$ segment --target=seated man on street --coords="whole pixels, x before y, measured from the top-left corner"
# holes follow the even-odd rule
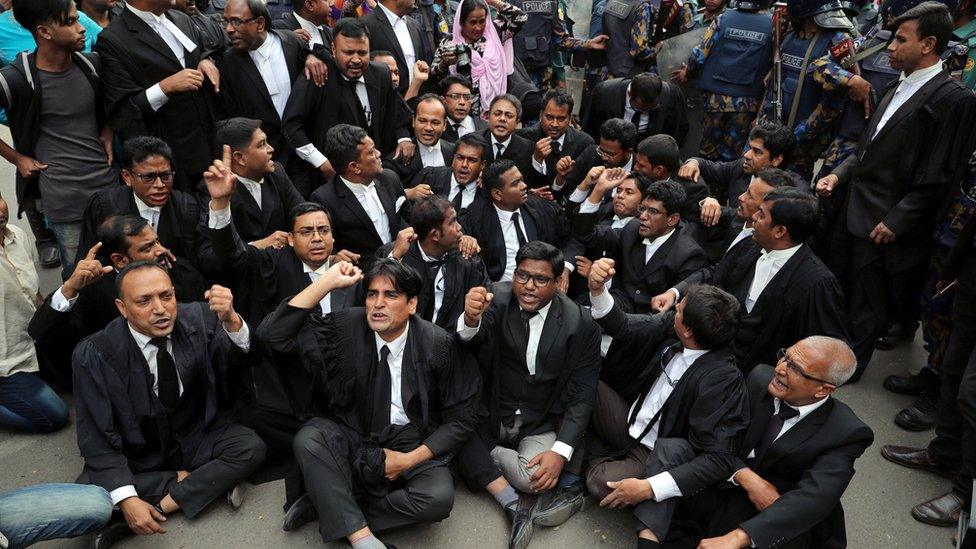
[[[450,515],[454,499],[453,477],[448,464],[475,426],[475,404],[481,380],[475,363],[459,354],[450,334],[415,315],[422,279],[413,269],[393,259],[377,259],[365,274],[348,262],[339,262],[290,300],[281,304],[259,327],[259,339],[278,352],[300,352],[303,365],[313,376],[317,414],[296,435],[292,446],[308,492],[288,509],[283,530],[291,531],[317,518],[324,542],[345,538],[355,549],[381,549],[385,546],[373,533],[402,526],[440,521]],[[362,280],[366,289],[366,305],[321,315],[318,306],[332,290],[355,285]]]
[[[587,310],[556,290],[565,265],[562,253],[551,244],[535,241],[526,244],[517,252],[513,280],[509,283],[496,283],[490,291],[483,287],[472,288],[467,294],[464,313],[457,322],[458,337],[475,352],[483,370],[492,374],[484,380],[478,428],[459,453],[457,461],[462,476],[471,489],[485,489],[496,499],[512,525],[509,548],[522,549],[530,542],[534,524],[557,527],[582,508],[584,494],[580,468],[583,450],[577,452],[595,401],[599,363],[599,329]]]
[[[613,301],[604,285],[616,273],[613,260],[606,258],[596,261],[590,270],[589,285],[593,316],[604,331],[618,340],[641,342],[635,352],[603,367],[624,370],[633,382],[622,395],[601,382],[590,430],[596,435],[588,447],[590,462],[586,477],[588,490],[607,508],[635,506],[639,548],[656,547],[667,538],[676,510],[700,506],[696,496],[704,489],[725,480],[737,437],[748,427],[748,415],[744,381],[728,348],[738,323],[740,307],[735,297],[713,286],[693,286],[687,290],[673,315],[649,321],[640,317],[630,317]]]
[[[264,460],[266,446],[252,430],[230,422],[226,410],[228,389],[224,379],[250,349],[249,329],[234,309],[232,293],[217,284],[205,294],[209,303],[178,304],[170,276],[156,262],[136,261],[123,268],[116,277],[117,305],[121,317],[80,343],[72,356],[79,450],[86,464],[77,482],[102,486],[121,510],[125,520],[110,524],[97,535],[94,547],[104,548],[134,532],[141,535],[163,534],[166,515],[182,510],[191,519],[218,497],[227,493],[228,502],[237,509],[243,501],[243,482]]]

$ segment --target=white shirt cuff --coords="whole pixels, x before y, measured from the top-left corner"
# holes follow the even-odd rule
[[[398,139],[397,143],[410,142],[412,141],[411,138],[407,137],[402,138]]]
[[[665,471],[647,479],[653,491],[655,501],[659,502],[676,497],[681,497],[682,493],[670,473]]]
[[[551,448],[551,452],[552,451],[564,457],[567,461],[571,461],[574,450],[573,448],[567,444],[557,440]]]
[[[582,191],[577,187],[574,191],[570,196],[569,201],[576,203],[580,203],[584,202],[589,195],[589,191]]]
[[[458,317],[457,332],[460,338],[464,341],[469,341],[477,334],[480,329],[481,322],[479,318],[478,326],[472,327],[466,326],[463,313]]]
[[[610,313],[614,305],[613,299],[607,287],[605,287],[603,292],[598,295],[594,295],[591,291],[590,295],[591,307],[591,317],[596,320],[603,317]]]
[[[236,332],[225,331],[232,342],[238,347],[245,352],[249,352],[250,346],[250,335],[248,325],[242,320],[242,328]]]
[[[112,490],[109,494],[113,505],[117,505],[124,500],[130,497],[138,497],[135,487],[132,485],[126,485]]]
[[[569,261],[565,261],[564,264],[565,268],[571,273],[575,271],[575,264]]]
[[[675,295],[675,303],[676,303],[680,300],[681,296],[680,292],[675,288],[673,287],[668,290],[668,291],[673,292]]]
[[[145,93],[148,102],[153,111],[157,111],[168,102],[168,96],[162,91],[161,87],[157,82],[157,84],[147,89]]]
[[[221,210],[217,210],[209,209],[208,224],[208,228],[213,229],[221,229],[228,226],[231,222],[231,209],[229,206]]]
[[[63,294],[60,286],[53,294],[49,305],[55,310],[59,312],[67,312],[71,310],[78,298],[77,295],[69,300]]]
[[[303,146],[296,148],[296,154],[305,161],[317,168],[321,167],[327,160],[326,156],[317,149],[313,144],[310,143]]]
[[[541,163],[536,160],[534,156],[532,158],[532,165],[535,170],[542,175],[547,175],[545,163]]]
[[[584,200],[581,205],[578,212],[581,214],[587,214],[596,213],[599,209],[600,205],[599,203],[595,204],[588,200]]]
[[[735,479],[735,475],[739,472],[745,469],[746,468],[742,468],[742,469],[737,470],[726,480],[730,483],[735,486],[740,486],[740,485]]]

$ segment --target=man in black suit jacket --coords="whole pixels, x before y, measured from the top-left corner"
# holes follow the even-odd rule
[[[423,288],[418,298],[418,316],[450,332],[455,330],[457,319],[463,311],[464,297],[472,287],[487,286],[490,282],[483,263],[477,255],[465,257],[460,249],[462,240],[470,237],[463,234],[457,213],[449,201],[441,196],[436,195],[417,201],[411,211],[411,228],[400,231],[395,242],[387,244],[378,250],[377,257],[392,257],[415,269],[423,279]]]
[[[659,76],[649,73],[643,73],[631,78],[616,78],[599,83],[595,86],[581,118],[584,131],[592,135],[596,135],[604,121],[613,118],[622,118],[634,124],[637,129],[638,141],[652,135],[665,134],[672,136],[682,146],[689,129],[684,96],[679,87],[669,82],[663,82]]]
[[[326,133],[337,124],[356,125],[366,130],[381,154],[397,153],[398,158],[406,160],[413,156],[415,149],[409,137],[410,110],[393,86],[389,70],[384,64],[369,61],[369,34],[362,22],[351,17],[339,21],[335,28],[334,59],[327,62],[329,78],[325,86],[319,87],[309,80],[300,80],[292,90],[283,118],[283,130],[289,142],[299,156],[320,172],[327,182],[340,169],[320,152],[326,145]],[[317,180],[314,173],[310,175],[311,181]]]
[[[569,202],[576,204],[582,203],[589,194],[592,187],[595,183],[600,171],[593,172],[593,168],[623,168],[627,173],[635,170],[634,149],[637,144],[635,127],[631,123],[619,118],[606,120],[600,127],[597,142],[586,147],[578,157],[565,161],[557,162],[556,169],[557,175],[551,187],[566,196]]]
[[[649,178],[653,181],[670,180],[679,184],[685,191],[687,198],[680,211],[682,219],[690,225],[689,230],[696,239],[700,239],[703,231],[700,222],[700,203],[709,196],[709,187],[699,179],[681,179],[676,177],[680,166],[680,149],[673,137],[663,134],[657,134],[645,138],[638,144],[634,157],[634,170]]]
[[[467,209],[477,200],[483,200],[485,195],[483,188],[478,185],[485,164],[484,160],[488,144],[478,133],[463,135],[455,145],[451,165],[433,168],[425,168],[415,177],[416,185],[428,185],[432,193],[448,199],[461,219],[462,227],[465,223],[464,220]]]
[[[382,169],[380,154],[365,130],[355,126],[341,124],[330,129],[327,135],[326,151],[336,164],[338,174],[312,194],[311,200],[325,206],[330,213],[337,247],[359,255],[362,267],[371,262],[377,249],[396,238],[396,234],[407,225],[399,213],[404,210],[407,201],[418,197],[419,189],[409,189],[405,193],[399,179],[392,171]]]
[[[138,215],[147,221],[155,231],[161,243],[174,255],[196,264],[198,255],[198,239],[197,226],[200,216],[196,197],[192,193],[173,190],[174,174],[172,167],[173,154],[168,144],[157,138],[144,136],[131,139],[124,144],[120,154],[121,174],[125,185],[100,191],[91,198],[84,212],[79,248],[79,260],[97,241],[96,237],[100,224],[110,216],[126,214]]]
[[[405,94],[412,78],[415,61],[430,63],[433,57],[433,51],[429,51],[423,46],[420,27],[416,20],[408,15],[414,10],[414,0],[384,0],[377,3],[371,11],[359,18],[369,31],[371,51],[384,50],[393,54],[400,77],[398,90],[401,95]],[[405,50],[404,44],[409,44]]]
[[[777,350],[811,335],[824,335],[847,340],[847,330],[843,294],[837,280],[805,243],[816,231],[819,224],[819,206],[815,197],[806,191],[793,188],[777,188],[766,195],[753,218],[752,242],[732,247],[714,267],[706,267],[693,274],[674,287],[652,299],[653,310],[660,311],[671,308],[684,289],[696,284],[712,284],[736,296],[746,311],[731,347],[737,359],[739,368],[748,373],[756,364],[775,362]]]
[[[489,144],[486,156],[486,165],[490,165],[497,160],[505,159],[513,161],[525,178],[533,173],[532,160],[534,146],[530,141],[517,135],[516,131],[522,114],[521,102],[511,94],[502,94],[495,97],[490,104],[488,118],[488,128],[482,132],[482,136]]]
[[[526,244],[518,253],[516,277],[511,283],[494,284],[490,291],[478,286],[467,293],[464,313],[457,322],[458,337],[476,352],[483,372],[491,373],[485,378],[479,428],[461,450],[456,461],[468,486],[489,491],[501,505],[512,525],[509,547],[526,547],[532,535],[534,498],[528,495],[549,492],[554,501],[564,502],[558,518],[564,521],[583,505],[583,483],[580,477],[581,438],[587,426],[595,399],[599,362],[599,330],[588,312],[556,289],[564,261],[561,252],[553,246],[537,241]]]
[[[243,495],[235,487],[259,467],[264,459],[266,446],[252,430],[230,422],[225,412],[228,372],[250,348],[250,335],[246,324],[234,310],[231,291],[215,285],[207,293],[208,303],[177,304],[171,279],[156,262],[135,262],[125,267],[117,277],[119,318],[80,344],[73,354],[74,392],[77,411],[79,450],[86,463],[78,482],[102,486],[121,510],[126,522],[111,523],[96,541],[96,547],[106,547],[125,534],[149,535],[163,532],[160,522],[169,514],[181,509],[187,517],[195,517],[216,498],[230,490],[229,503],[239,508]]]
[[[520,171],[511,160],[502,159],[489,166],[483,173],[482,185],[487,195],[471,204],[463,219],[464,232],[476,238],[481,248],[481,254],[490,278],[494,281],[511,281],[516,267],[515,258],[518,252],[527,242],[538,240],[560,247],[565,240],[568,232],[565,219],[554,202],[528,196],[527,187]]]
[[[825,336],[811,336],[780,352],[775,368],[764,364],[755,368],[746,381],[750,422],[728,471],[730,486],[717,490],[712,512],[705,514],[706,536],[721,536],[703,540],[700,547],[754,547],[841,548],[847,546],[845,522],[840,500],[855,472],[854,461],[873,443],[874,434],[847,405],[830,395],[854,373],[856,361],[851,349],[842,341]]]
[[[441,138],[445,127],[446,111],[443,102],[437,95],[426,94],[418,99],[412,121],[412,126],[415,137],[413,141],[417,152],[408,160],[398,157],[395,153],[386,155],[383,160],[384,167],[395,172],[406,187],[412,187],[423,183],[416,180],[416,176],[424,169],[451,165],[456,145]]]
[[[282,13],[280,19],[276,19],[273,24],[274,28],[295,31],[303,32],[308,35],[307,48],[314,50],[321,50],[331,53],[334,40],[333,30],[330,26],[332,5],[326,0],[294,0],[294,11]]]
[[[651,313],[651,298],[681,281],[707,264],[704,252],[687,230],[681,220],[680,212],[687,197],[680,184],[673,181],[649,182],[645,180],[638,216],[621,228],[597,225],[597,210],[599,205],[587,200],[573,219],[573,236],[588,247],[602,249],[608,257],[615,259],[617,273],[610,292],[618,306],[626,312]],[[601,174],[602,179],[620,182],[627,176],[620,170],[612,172],[608,170]]]
[[[124,141],[135,136],[150,135],[160,137],[173,147],[178,188],[190,191],[210,161],[213,116],[211,92],[219,90],[220,73],[210,57],[214,53],[205,49],[205,38],[187,15],[177,10],[170,10],[172,3],[168,0],[134,0],[126,3],[126,9],[101,32],[94,51],[101,55],[107,117],[110,125]]]
[[[447,125],[445,129],[444,138],[452,142],[457,142],[459,138],[469,133],[482,132],[487,128],[487,124],[483,119],[470,115],[473,104],[472,97],[472,85],[469,79],[460,75],[448,75],[440,81],[440,94],[447,108]]]
[[[831,250],[831,268],[848,290],[853,346],[859,362],[858,379],[871,360],[876,340],[892,324],[913,325],[919,314],[919,293],[930,258],[933,224],[944,219],[949,200],[964,172],[976,142],[976,133],[971,131],[976,121],[976,95],[943,70],[940,57],[951,36],[951,17],[944,6],[925,5],[907,11],[895,21],[896,37],[906,36],[911,44],[889,51],[893,67],[912,77],[912,81],[900,80],[884,94],[852,156],[816,184],[817,193],[827,197],[840,185],[846,186],[846,199]],[[937,36],[920,36],[918,28],[920,17],[933,22],[925,29],[939,32]]]
[[[480,378],[474,362],[459,353],[450,334],[416,316],[417,298],[422,285],[419,274],[397,260],[385,259],[375,262],[365,276],[366,305],[322,316],[313,312],[333,288],[352,286],[364,278],[362,272],[347,261],[338,263],[290,301],[282,303],[259,327],[259,339],[278,352],[298,351],[313,379],[318,415],[307,422],[296,436],[293,446],[308,492],[287,511],[284,528],[287,532],[317,517],[323,541],[345,538],[355,545],[380,542],[368,539],[376,531],[445,519],[453,507],[454,485],[448,463],[475,427],[475,414]]]
[[[674,514],[681,507],[698,507],[698,493],[728,478],[728,465],[734,455],[735,444],[748,425],[748,409],[744,381],[727,346],[735,333],[740,307],[735,297],[711,285],[690,287],[674,314],[654,321],[629,316],[615,304],[605,288],[606,281],[615,274],[614,261],[603,258],[594,263],[589,280],[591,311],[601,328],[618,341],[638,343],[641,351],[604,367],[626,370],[632,381],[624,395],[601,383],[590,429],[596,436],[587,450],[592,457],[586,477],[589,490],[607,508],[634,506],[640,547],[655,546],[643,540],[662,542],[668,535]]]
[[[554,89],[547,92],[543,100],[544,107],[538,124],[519,129],[517,134],[533,143],[535,147],[532,160],[533,169],[528,181],[531,187],[551,186],[557,175],[557,164],[561,163],[565,166],[567,162],[576,158],[594,142],[592,137],[570,126],[574,105],[573,97],[563,90]]]

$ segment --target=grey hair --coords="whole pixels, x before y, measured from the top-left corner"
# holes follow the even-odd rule
[[[856,356],[849,345],[842,340],[828,336],[816,335],[805,338],[802,342],[808,345],[820,353],[828,363],[826,367],[825,379],[838,387],[847,382],[855,372],[857,364]]]

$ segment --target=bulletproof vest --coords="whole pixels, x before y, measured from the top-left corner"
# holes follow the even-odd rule
[[[898,78],[901,71],[891,68],[887,48],[883,48],[860,61],[861,76],[873,86],[879,102],[884,91],[890,83]],[[861,104],[848,100],[838,126],[837,135],[850,140],[858,140],[869,122],[864,118],[864,112]],[[860,49],[864,51],[881,43],[887,43],[891,37],[891,32],[882,30],[875,33],[864,42]]]
[[[806,52],[813,37],[801,38],[794,32],[790,32],[786,37],[781,48],[782,80],[782,105],[784,121],[789,115],[801,77],[800,73]],[[799,104],[793,124],[798,124],[807,118],[817,106],[821,89],[819,84],[812,77],[809,70],[813,61],[827,54],[828,49],[833,31],[822,30],[817,37],[817,41],[812,50],[807,65],[807,72],[799,100]]]
[[[732,10],[726,10],[721,16],[720,22],[721,30],[703,66],[699,84],[701,90],[717,94],[738,97],[760,97],[763,89],[763,80],[768,72],[771,63],[772,45],[772,18],[770,14]]]
[[[558,16],[558,5],[557,0],[512,0],[512,4],[527,14],[527,21],[515,36],[513,42],[516,55],[526,67],[545,67],[550,65],[550,43],[552,38],[554,21]]]
[[[639,14],[639,6],[647,0],[607,0],[603,13],[603,31],[610,37],[607,47],[607,64],[612,77],[631,77],[648,70],[650,64],[637,62],[630,56],[630,35]]]

